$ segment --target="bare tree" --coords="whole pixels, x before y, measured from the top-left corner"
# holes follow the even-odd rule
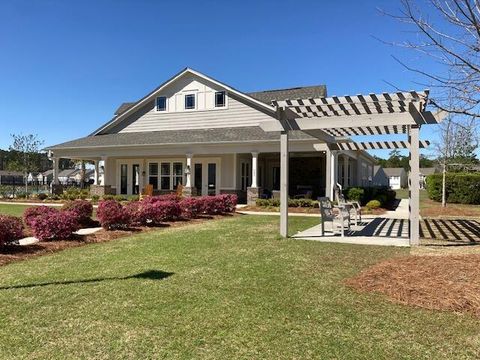
[[[427,81],[423,84],[434,90],[430,97],[431,104],[440,109],[453,113],[480,117],[480,0],[428,0],[421,4],[427,4],[427,8],[419,7],[420,3],[412,0],[400,0],[402,6],[399,14],[387,14],[398,20],[411,26],[415,33],[414,40],[409,40],[396,44],[419,52],[423,55],[430,57],[440,65],[438,72],[433,72],[430,67],[423,68],[409,65],[398,59],[400,63],[408,69],[424,77]]]

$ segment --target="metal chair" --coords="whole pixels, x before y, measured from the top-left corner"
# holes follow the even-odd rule
[[[340,227],[340,232],[342,237],[346,236],[345,235],[345,227],[350,231],[350,214],[345,207],[341,206],[337,206],[334,208],[338,209],[338,214],[333,211],[334,207],[331,202],[329,198],[325,197],[318,198],[321,217],[322,236],[325,236],[325,222],[329,221],[332,222],[332,231],[335,233],[336,227]]]
[[[339,193],[338,198],[338,202],[339,206],[343,206],[344,207],[351,213],[353,212],[356,226],[358,225],[358,221],[362,222],[361,213],[361,206],[359,202],[357,201],[347,201],[342,193]]]

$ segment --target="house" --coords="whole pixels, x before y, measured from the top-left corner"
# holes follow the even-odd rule
[[[374,165],[373,178],[373,185],[376,186],[389,186],[389,178],[385,172],[382,166],[378,165]]]
[[[178,185],[182,183],[185,195],[207,195],[225,193],[236,193],[242,201],[253,202],[261,194],[267,194],[280,189],[280,135],[269,128],[273,121],[277,122],[277,110],[271,101],[305,98],[325,98],[326,86],[322,85],[245,93],[194,70],[187,68],[174,76],[136,102],[122,103],[115,112],[112,119],[87,136],[47,148],[57,174],[59,158],[71,158],[94,161],[95,165],[94,184],[90,187],[93,194],[139,194],[146,184],[151,184],[157,194],[175,191]],[[314,197],[333,193],[331,184],[338,182],[344,187],[356,185],[371,185],[373,177],[374,160],[365,150],[337,150],[331,161],[329,145],[318,134],[292,130],[289,135],[290,167],[289,193],[291,197],[307,187],[312,189]],[[61,174],[53,179],[55,184],[62,183]],[[102,167],[103,181],[98,178]]]
[[[384,168],[383,170],[387,176],[388,178],[388,185],[391,189],[398,190],[396,189],[406,188],[408,184],[408,180],[407,173],[404,168]]]
[[[23,185],[25,184],[24,179],[24,174],[20,172],[14,171],[12,171],[0,170],[0,185]]]
[[[426,180],[427,176],[432,175],[439,172],[439,171],[436,167],[432,167],[430,168],[420,168],[419,170],[420,184],[420,188],[422,189],[426,189]]]
[[[74,180],[72,176],[73,175],[75,174],[77,170],[75,169],[65,169],[63,170],[56,173],[58,173],[58,177],[57,179],[58,183],[65,186],[70,185],[74,182]]]

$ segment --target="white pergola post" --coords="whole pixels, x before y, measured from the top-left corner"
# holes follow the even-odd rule
[[[94,163],[94,185],[99,185],[99,160],[95,160]]]
[[[342,184],[344,189],[348,187],[349,186],[348,179],[348,173],[349,161],[349,157],[346,155],[344,155],[343,160],[343,180]]]
[[[59,173],[59,159],[58,157],[54,157],[53,159],[52,157],[53,173],[53,177],[52,182],[54,185],[58,185],[59,183],[59,177],[58,179]]]
[[[185,187],[190,188],[191,188],[192,184],[191,186],[192,169],[192,160],[193,154],[189,153],[190,154],[186,154],[186,164],[187,168],[186,175],[186,182]]]
[[[258,186],[257,176],[258,170],[258,152],[252,152],[252,177],[251,188],[257,188]]]
[[[107,184],[107,178],[108,174],[107,169],[107,165],[108,157],[104,156],[102,157],[103,165],[103,183],[100,185],[106,186]]]
[[[420,216],[419,215],[419,196],[420,198],[419,189],[419,125],[411,125],[408,129],[408,139],[410,150],[410,165],[409,188],[409,237],[410,245],[413,246],[419,245],[420,240],[419,227]]]
[[[288,131],[282,131],[280,137],[280,234],[283,238],[288,236],[288,194],[289,186],[288,182],[289,174],[289,159],[288,136]]]
[[[333,201],[333,198],[331,197],[332,191],[331,193],[332,185],[332,152],[328,147],[325,153],[325,197],[329,197],[330,200]]]
[[[331,179],[330,198],[333,202],[335,199],[335,189],[338,179],[338,155],[337,151],[331,151]]]

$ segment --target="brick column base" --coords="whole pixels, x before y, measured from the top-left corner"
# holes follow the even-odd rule
[[[90,195],[102,196],[105,195],[114,195],[114,192],[110,185],[90,185]]]
[[[185,197],[189,197],[196,196],[196,190],[198,190],[194,187],[183,187],[182,191],[182,195]]]
[[[254,188],[250,187],[247,187],[247,205],[255,205],[257,200],[262,192],[262,188],[258,187]]]
[[[63,192],[63,185],[61,184],[53,184],[52,182],[51,187],[51,193],[54,195],[61,195]]]

